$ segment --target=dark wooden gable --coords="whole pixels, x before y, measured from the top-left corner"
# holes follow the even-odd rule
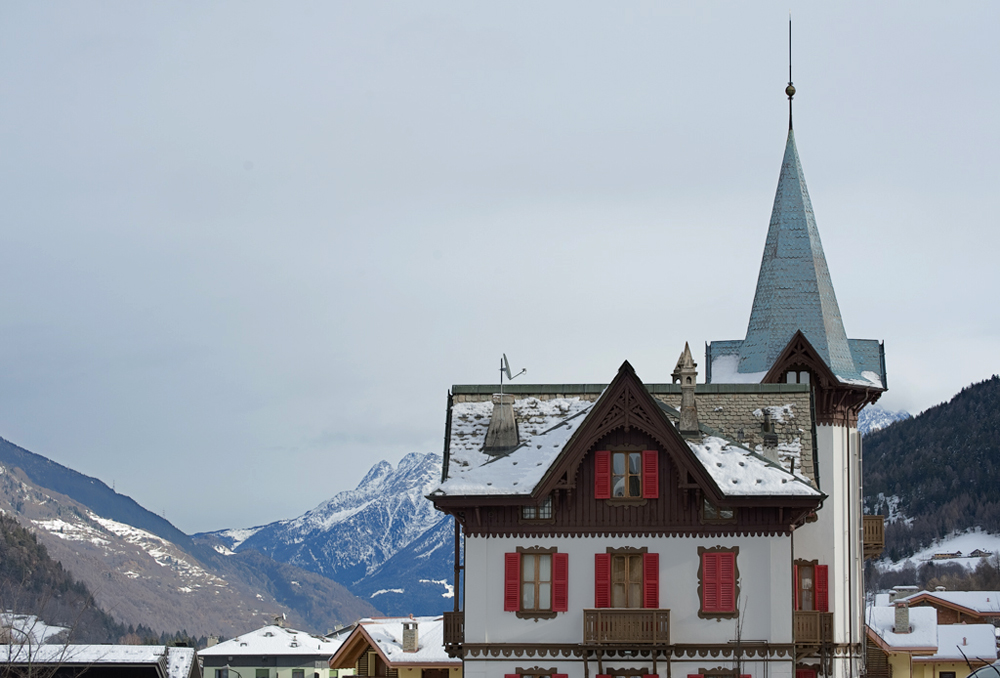
[[[784,383],[787,371],[810,371],[815,400],[817,424],[844,424],[857,427],[857,414],[864,405],[877,401],[883,390],[872,387],[842,384],[801,331],[796,332],[760,383]]]
[[[708,475],[687,444],[639,379],[629,362],[625,360],[615,377],[532,493],[537,499],[550,494],[555,490],[577,490],[588,496],[593,495],[593,482],[581,483],[581,466],[602,444],[625,445],[636,447],[650,446],[666,454],[659,455],[661,466],[668,465],[676,467],[681,484],[688,489],[699,488],[717,501],[722,499],[722,495],[712,478]],[[665,472],[669,475],[669,468],[660,471],[661,483]]]

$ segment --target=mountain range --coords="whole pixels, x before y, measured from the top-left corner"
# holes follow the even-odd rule
[[[436,511],[425,496],[440,480],[442,458],[438,455],[411,453],[403,458],[396,468],[384,460],[373,466],[354,490],[344,491],[299,517],[245,529],[230,529],[195,535],[196,543],[224,547],[237,553],[253,549],[272,558],[338,581],[388,614],[437,614],[452,607],[453,555],[454,524],[450,518]]]

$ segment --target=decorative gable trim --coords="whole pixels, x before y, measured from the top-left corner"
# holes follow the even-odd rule
[[[762,384],[776,384],[783,383],[782,377],[790,370],[808,370],[812,375],[816,406],[816,424],[843,425],[856,428],[858,412],[867,404],[876,402],[885,390],[869,386],[861,386],[842,383],[836,376],[802,332],[798,330],[776,359],[770,369],[761,381]]]
[[[664,452],[668,454],[681,470],[688,473],[705,492],[720,502],[724,495],[705,472],[684,440],[639,379],[629,362],[624,361],[615,377],[533,491],[531,496],[540,497],[559,489],[576,490],[580,465],[606,434],[620,428],[627,432],[633,429],[641,431],[656,441]]]

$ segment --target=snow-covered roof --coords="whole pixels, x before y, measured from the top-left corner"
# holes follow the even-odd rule
[[[1000,591],[928,591],[924,590],[909,596],[905,600],[913,600],[919,597],[934,598],[949,604],[966,608],[980,614],[993,615],[1000,615]]]
[[[991,663],[997,659],[997,650],[995,632],[995,627],[991,624],[943,624],[937,626],[937,650],[933,656],[916,658],[916,661],[952,661],[964,662],[965,659],[986,661]]]
[[[706,437],[699,442],[687,441],[689,446],[724,494],[728,496],[805,496],[818,497],[822,494],[810,485],[808,479],[790,473],[781,467],[757,456],[746,449],[719,437]]]
[[[549,426],[533,436],[526,431],[521,433],[521,444],[507,455],[500,457],[492,457],[480,451],[492,411],[492,403],[465,403],[454,405],[465,415],[472,409],[468,405],[487,405],[485,421],[463,424],[471,431],[463,451],[467,453],[456,458],[454,444],[449,467],[449,477],[434,491],[450,495],[529,495],[586,417],[594,403],[574,399],[564,399],[565,409],[557,410],[564,415],[559,417],[550,412],[542,420]],[[479,448],[468,449],[477,439]],[[453,432],[456,415],[453,409]],[[519,429],[524,428],[518,418]]]
[[[68,645],[58,644],[43,645],[27,648],[15,644],[0,646],[0,662],[17,664],[30,662],[34,664],[95,665],[120,664],[125,665],[158,664],[162,667],[167,678],[188,678],[197,656],[194,648],[136,645],[72,644]]]
[[[19,614],[4,611],[0,616],[0,626],[4,631],[4,636],[9,630],[10,636],[15,643],[23,643],[40,644],[45,643],[57,635],[69,629],[65,627],[55,626],[47,624],[35,615]]]
[[[535,411],[534,416],[525,422],[517,415],[521,444],[505,456],[493,457],[481,451],[493,406],[490,402],[460,403],[453,404],[451,457],[447,477],[431,494],[458,496],[479,495],[530,495],[596,403],[570,398],[541,401],[535,398],[515,399],[515,411]],[[798,496],[817,497],[821,495],[803,476],[794,474],[750,451],[722,438],[709,436],[700,441],[687,441],[695,455],[726,496]],[[672,412],[673,408],[662,406],[663,410]]]
[[[911,631],[907,633],[897,633],[893,630],[895,623],[895,607],[868,607],[866,620],[868,627],[884,641],[889,647],[899,649],[925,649],[931,651],[937,650],[937,611],[931,607],[915,607],[909,608],[909,620]]]
[[[445,651],[443,640],[443,617],[422,617],[372,618],[359,620],[359,624],[385,657],[390,667],[411,664],[447,664],[458,666],[462,664],[462,659],[449,657]],[[417,623],[418,648],[416,652],[404,652],[402,647],[403,623]]]
[[[199,655],[206,656],[259,655],[274,656],[303,655],[332,657],[343,641],[337,639],[331,639],[288,628],[284,628],[276,625],[269,625],[236,637],[200,651]]]

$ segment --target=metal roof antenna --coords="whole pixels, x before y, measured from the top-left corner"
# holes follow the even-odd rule
[[[792,22],[791,11],[789,11],[789,81],[785,91],[788,97],[789,103],[789,130],[792,130],[792,100],[796,90],[792,81]]]
[[[502,357],[500,367],[500,394],[503,395],[503,380],[504,374],[506,374],[508,382],[526,373],[526,367],[516,374],[512,375],[508,360],[505,354],[502,354]]]

